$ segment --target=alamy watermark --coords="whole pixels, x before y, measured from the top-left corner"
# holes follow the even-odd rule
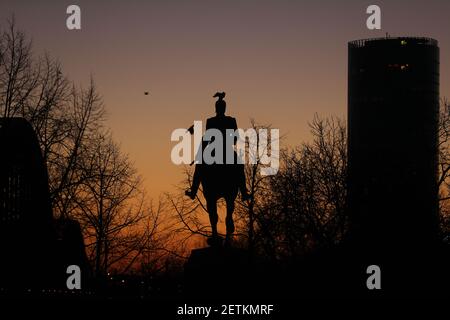
[[[81,28],[81,8],[77,5],[69,5],[66,10],[66,13],[69,15],[66,20],[66,26],[68,30],[80,30]]]
[[[258,129],[250,128],[246,130],[242,129],[226,129],[225,138],[220,130],[211,128],[202,133],[202,121],[194,121],[194,135],[189,134],[186,128],[175,129],[171,135],[171,142],[179,142],[172,148],[171,155],[171,159],[173,163],[177,165],[186,164],[199,164],[203,163],[208,164],[242,164],[261,165],[260,172],[262,176],[274,175],[278,172],[279,166],[279,129],[272,129],[262,128]],[[202,148],[203,142],[207,143],[206,147]]]

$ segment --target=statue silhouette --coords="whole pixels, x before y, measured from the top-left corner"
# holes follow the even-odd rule
[[[192,199],[195,199],[198,190],[201,182],[203,189],[203,193],[206,200],[209,217],[212,230],[212,235],[208,242],[211,246],[220,244],[220,238],[217,231],[218,216],[217,211],[217,202],[220,198],[224,198],[226,202],[226,235],[225,244],[229,244],[235,229],[233,219],[234,203],[239,191],[241,192],[242,199],[246,200],[250,198],[246,187],[244,165],[237,161],[238,156],[234,149],[236,143],[238,138],[237,136],[229,142],[226,138],[226,129],[237,130],[237,123],[235,118],[225,115],[226,107],[225,96],[225,92],[217,92],[213,97],[218,98],[215,104],[216,116],[208,119],[206,125],[206,130],[211,129],[217,129],[222,133],[223,141],[223,147],[222,158],[218,162],[220,163],[207,164],[203,161],[196,164],[193,180],[191,188],[184,193]],[[207,148],[211,147],[212,142],[203,141],[200,152],[202,157]],[[226,156],[227,152],[233,154],[234,158],[234,164],[226,164]],[[214,156],[214,150],[210,153]],[[194,132],[189,130],[191,134]]]

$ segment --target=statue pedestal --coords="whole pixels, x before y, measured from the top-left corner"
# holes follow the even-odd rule
[[[206,297],[217,298],[217,295],[222,296],[242,294],[253,288],[252,282],[253,264],[249,252],[243,249],[220,247],[208,247],[206,248],[194,249],[184,267],[185,287],[185,292],[192,295]]]

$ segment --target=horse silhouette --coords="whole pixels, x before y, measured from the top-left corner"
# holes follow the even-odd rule
[[[236,135],[233,139],[226,139],[227,130],[237,130],[237,123],[235,118],[225,115],[226,103],[223,99],[225,96],[225,92],[218,92],[213,96],[219,98],[216,102],[216,116],[211,118],[207,119],[206,130],[212,129],[216,129],[220,131],[222,135],[223,147],[222,154],[215,157],[214,150],[209,150],[216,160],[214,163],[206,163],[202,157],[202,163],[197,163],[195,170],[191,189],[186,191],[186,195],[194,199],[201,182],[203,188],[203,192],[206,202],[212,231],[212,235],[208,242],[211,245],[216,245],[220,243],[220,239],[217,230],[218,217],[217,210],[217,202],[220,198],[224,198],[226,203],[226,244],[229,244],[235,229],[233,219],[234,203],[240,190],[243,200],[250,198],[247,191],[245,180],[244,165],[238,162],[238,156],[234,149],[237,139]],[[212,148],[213,138],[210,143],[206,142],[202,143],[201,148],[201,156],[208,152],[208,148]],[[226,163],[226,155],[232,153],[234,159],[233,163]]]

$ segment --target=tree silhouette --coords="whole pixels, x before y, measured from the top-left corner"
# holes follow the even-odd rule
[[[439,173],[438,182],[440,206],[440,220],[442,235],[450,243],[450,105],[446,99],[442,99],[440,108],[439,131]]]
[[[95,88],[93,79],[87,89],[78,88],[65,77],[59,62],[48,55],[35,58],[32,53],[32,45],[23,32],[17,29],[14,17],[8,23],[8,28],[0,33],[0,112],[5,117],[23,117],[31,123],[38,137],[44,159],[49,172],[50,196],[55,217],[66,218],[70,216],[70,211],[74,204],[70,202],[70,195],[79,183],[80,176],[77,171],[76,166],[80,153],[81,146],[89,143],[89,136],[101,127],[104,119],[104,109],[100,98]]]
[[[111,265],[130,257],[130,255],[137,254],[139,248],[145,237],[150,236],[145,233],[137,232],[135,227],[146,218],[145,195],[141,188],[141,180],[127,157],[122,154],[117,146],[108,135],[99,135],[92,141],[88,148],[82,151],[83,155],[79,164],[82,177],[81,182],[73,199],[78,204],[74,214],[84,227],[86,246],[89,252],[96,276],[103,276],[107,274]]]
[[[347,153],[347,131],[344,122],[338,118],[321,118],[316,114],[310,124],[312,140],[294,148],[282,150],[280,157],[280,170],[275,176],[263,177],[259,175],[260,162],[254,165],[246,164],[247,186],[254,199],[248,201],[238,201],[236,208],[236,234],[238,238],[237,245],[247,247],[273,259],[282,259],[302,255],[322,247],[328,247],[338,244],[344,237],[348,229],[348,216],[346,203]],[[444,237],[448,237],[450,232],[449,194],[450,124],[449,104],[443,99],[441,107],[439,130],[440,143],[439,164],[440,173],[438,181],[440,189],[441,229]],[[189,239],[195,235],[208,235],[208,222],[205,218],[206,208],[201,192],[194,203],[180,196],[170,198],[180,223],[176,232],[185,234],[184,239]],[[185,182],[179,192],[183,190],[191,183],[192,171],[187,167]],[[253,127],[258,128],[254,121]]]
[[[304,254],[320,247],[325,247],[333,245],[339,242],[346,230],[347,218],[345,209],[347,156],[346,155],[346,126],[337,118],[323,119],[316,115],[310,125],[312,137],[312,141],[304,144],[292,150],[283,150],[281,157],[281,165],[279,173],[271,178],[268,185],[267,191],[264,195],[265,207],[259,217],[259,221],[263,250],[275,257],[283,257],[288,258]]]
[[[121,271],[127,270],[141,259],[141,254],[145,253],[147,262],[152,260],[156,249],[160,250],[164,247],[162,235],[157,232],[162,213],[147,206],[146,194],[141,189],[140,180],[128,157],[121,152],[119,146],[113,142],[105,127],[105,109],[92,77],[87,87],[79,86],[71,82],[64,74],[61,64],[48,54],[40,57],[33,54],[31,42],[22,31],[18,30],[13,16],[7,23],[7,27],[0,31],[0,117],[22,117],[29,121],[37,135],[43,157],[47,167],[49,176],[50,199],[54,217],[61,220],[74,219],[80,223],[89,251],[94,257],[91,261],[97,275],[104,275],[111,265],[119,266]]]

